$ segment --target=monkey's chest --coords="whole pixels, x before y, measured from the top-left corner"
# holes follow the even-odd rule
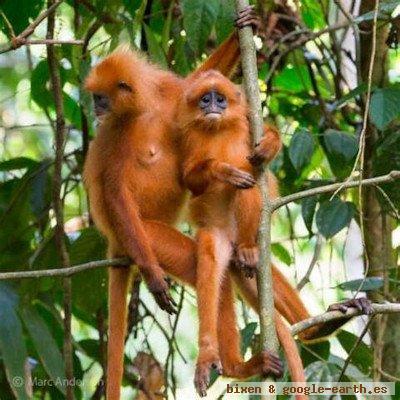
[[[165,152],[160,143],[151,143],[151,142],[143,145],[136,149],[135,150],[135,158],[138,164],[143,167],[148,167],[158,164],[156,163],[161,163]]]

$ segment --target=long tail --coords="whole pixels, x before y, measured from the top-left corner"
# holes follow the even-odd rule
[[[278,336],[280,342],[285,354],[288,365],[288,368],[293,382],[298,382],[305,383],[306,379],[302,362],[296,343],[292,336],[290,331],[283,321],[281,315],[276,312],[275,322]],[[295,396],[297,400],[307,400],[308,396],[301,394]]]
[[[111,267],[109,270],[109,321],[108,344],[107,381],[106,400],[120,400],[120,390],[122,383],[123,372],[124,350],[125,339],[127,327],[127,297],[130,286],[131,276],[130,268],[124,267]]]

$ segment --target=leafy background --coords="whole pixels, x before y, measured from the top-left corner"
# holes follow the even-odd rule
[[[72,265],[105,258],[105,242],[88,221],[88,206],[81,175],[87,144],[96,132],[90,97],[82,89],[82,83],[90,67],[121,43],[126,42],[145,51],[153,61],[182,75],[186,74],[232,31],[233,1],[201,0],[164,1],[158,0],[65,0],[57,10],[56,34],[59,39],[83,40],[88,46],[65,44],[57,46],[68,134],[63,167],[63,197],[68,249]],[[354,72],[362,63],[341,50],[344,34],[342,30],[327,33],[294,48],[274,64],[280,52],[271,52],[271,40],[267,36],[259,57],[260,82],[266,119],[274,122],[281,130],[285,148],[271,167],[278,178],[282,195],[344,179],[351,173],[357,155],[367,86]],[[54,241],[54,214],[51,203],[51,177],[54,157],[53,128],[55,112],[44,45],[30,45],[0,55],[0,271],[43,269],[60,265]],[[357,290],[364,275],[363,267],[358,190],[352,190],[335,196],[325,195],[307,199],[281,210],[275,218],[273,252],[277,263],[294,284],[302,280],[315,253],[318,260],[300,293],[312,313],[322,312],[331,302],[349,297]],[[38,385],[39,379],[64,379],[62,307],[63,290],[61,280],[55,277],[9,283],[0,282],[0,396],[1,400],[29,398],[25,388],[12,384],[15,377],[33,377],[33,399],[62,399],[66,395],[63,385]],[[164,371],[160,378],[171,398],[194,398],[192,379],[197,350],[196,300],[193,291],[175,284],[172,290],[181,307],[177,317],[169,317],[159,311],[144,285],[140,286],[140,300],[132,294],[131,332],[127,342],[124,399],[137,395],[140,370],[135,363],[138,353],[145,352],[159,361]],[[76,399],[101,399],[107,314],[107,276],[104,268],[75,275],[72,280],[74,375],[80,383],[75,386]],[[371,380],[373,355],[369,335],[359,344],[356,339],[366,323],[360,319],[350,324],[334,339],[313,346],[300,345],[309,381],[335,381],[339,377],[348,354],[352,351],[351,361],[342,380]],[[389,51],[387,80],[373,87],[369,117],[379,134],[370,159],[378,176],[400,168],[400,131],[398,126],[400,111],[400,58],[393,48]],[[12,34],[19,34],[46,8],[43,0],[0,0],[0,48],[7,47]],[[335,1],[293,1],[300,28],[307,32],[317,32],[342,20]],[[397,253],[400,237],[396,218],[400,200],[398,184],[390,184],[377,191],[383,209],[393,217],[393,251]],[[238,300],[239,323],[242,330],[242,350],[248,354],[255,349],[258,330],[257,317]],[[379,10],[379,25],[396,27],[396,2],[383,0]],[[382,292],[384,281],[379,276],[363,280],[362,291]],[[210,398],[217,398],[223,391],[224,380],[219,378],[210,390]],[[45,38],[45,20],[29,39]],[[396,293],[399,282],[396,268],[390,276],[391,289]],[[356,23],[369,23],[374,15],[368,12],[357,17]],[[290,23],[273,34],[283,36]],[[268,15],[262,15],[262,27],[267,25]]]

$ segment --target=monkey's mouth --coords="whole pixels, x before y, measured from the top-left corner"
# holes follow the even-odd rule
[[[222,117],[222,113],[221,112],[213,111],[209,111],[211,112],[206,112],[205,115],[206,118],[212,120],[220,119]]]

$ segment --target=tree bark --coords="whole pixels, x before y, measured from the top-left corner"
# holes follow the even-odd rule
[[[388,270],[396,267],[396,261],[394,255],[391,236],[393,228],[393,219],[382,210],[377,197],[376,188],[367,186],[363,191],[364,218],[365,240],[366,251],[369,266],[367,276],[381,276],[385,278],[384,298],[396,301],[394,294],[389,293]],[[374,380],[381,380],[383,370],[391,375],[400,376],[400,315],[381,315],[376,318],[371,327],[371,333],[374,344]],[[379,87],[386,86],[388,79],[388,48],[386,42],[388,31],[387,25],[383,26],[378,22],[376,37],[376,51],[372,77],[372,85]],[[370,61],[372,56],[372,23],[368,23],[362,27],[370,33],[361,35],[360,44],[360,55],[361,75],[363,82],[367,82]],[[365,161],[363,175],[363,179],[373,177],[373,155],[376,144],[380,134],[372,124],[368,122],[365,139]],[[375,0],[363,0],[360,7],[360,15],[375,10]],[[373,302],[381,301],[382,297],[376,292],[370,292],[369,297]]]

